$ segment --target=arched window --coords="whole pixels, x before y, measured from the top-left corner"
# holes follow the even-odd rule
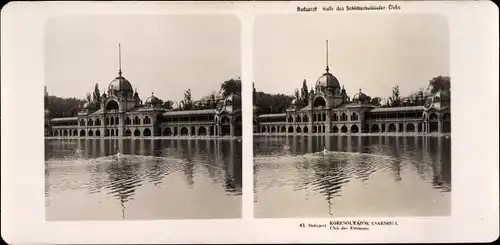
[[[137,128],[135,131],[134,129],[134,136],[140,136],[140,132]]]
[[[80,126],[85,126],[85,122],[84,119],[81,119],[80,122]]]
[[[110,119],[110,125],[114,125],[114,119],[112,116]]]
[[[313,114],[313,122],[317,121],[316,120],[316,114]]]
[[[301,118],[298,114],[296,117],[296,122],[301,122]]]
[[[307,115],[304,115],[303,118],[303,122],[308,122],[309,119]]]
[[[88,121],[88,125],[91,126],[93,126],[93,120],[90,118]]]
[[[335,112],[332,117],[333,122],[334,121],[338,121],[339,119],[337,114]]]
[[[106,117],[105,120],[105,125],[109,125],[109,118]]]
[[[355,113],[352,113],[351,117],[351,121],[357,121],[358,120],[358,116],[357,113],[353,112]]]
[[[119,123],[119,117],[116,117],[115,120],[115,124],[118,125]]]
[[[288,122],[293,122],[293,117],[290,115],[288,118]]]
[[[323,113],[322,116],[322,121],[326,121],[326,113]]]
[[[151,120],[149,116],[145,116],[147,117],[144,117],[143,122],[143,124],[150,124],[151,122]]]
[[[340,121],[347,121],[348,119],[347,115],[344,113],[342,113],[341,116]]]
[[[313,106],[316,107],[322,107],[326,106],[326,102],[324,98],[322,97],[316,97],[318,98],[314,99]]]
[[[134,120],[133,121],[135,122],[132,122],[136,125],[140,124],[140,119],[137,117],[139,116],[135,116]]]

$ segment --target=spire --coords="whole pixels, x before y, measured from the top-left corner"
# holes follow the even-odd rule
[[[328,57],[328,40],[326,40],[326,72],[329,73]]]
[[[118,73],[120,78],[122,76],[121,65],[121,44],[119,44],[119,71]]]

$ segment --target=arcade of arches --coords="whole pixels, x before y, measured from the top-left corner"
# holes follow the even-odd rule
[[[437,133],[451,133],[451,117],[449,112],[439,113],[435,112],[429,113],[415,113],[414,116],[396,117],[392,118],[392,115],[385,115],[380,117],[356,112],[351,112],[333,113],[329,116],[327,112],[319,112],[321,113],[299,114],[296,115],[288,114],[263,115],[259,117],[259,121],[256,125],[254,133],[258,133],[270,135],[276,134],[295,135],[324,134],[347,134],[370,133],[406,134]],[[363,121],[360,119],[364,117]]]

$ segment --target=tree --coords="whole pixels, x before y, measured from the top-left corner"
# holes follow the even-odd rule
[[[185,91],[184,96],[184,100],[182,102],[182,109],[185,110],[189,110],[193,108],[193,104],[191,92],[191,89],[189,89]]]
[[[74,98],[63,98],[55,96],[47,96],[47,108],[51,113],[51,117],[61,117],[76,116],[79,111],[81,107],[85,102],[85,101],[80,99]]]
[[[86,99],[89,104],[92,100],[92,97],[90,93],[87,93],[86,98]]]
[[[309,96],[307,82],[305,78],[303,81],[303,83],[301,91],[301,100],[306,104],[307,104],[309,100]]]
[[[162,107],[168,110],[172,110],[173,108],[174,102],[170,100],[167,100],[163,102]]]
[[[256,102],[256,97],[257,93],[256,91],[254,82],[252,84],[253,90],[252,99],[254,105]]]
[[[379,97],[374,97],[373,99],[372,97],[370,102],[372,105],[379,106],[381,105],[382,99]]]
[[[432,78],[429,82],[428,91],[429,89],[430,94],[433,94],[441,90],[449,91],[450,89],[450,77],[446,76],[439,76]]]
[[[209,108],[211,109],[215,109],[217,105],[217,101],[216,98],[215,93],[213,93],[210,95],[209,104]]]
[[[95,86],[93,94],[93,100],[96,104],[100,104],[101,100],[101,95],[99,90],[98,83],[96,83]]]
[[[389,105],[392,107],[397,107],[401,105],[401,101],[399,89],[399,85],[396,85],[394,88],[393,86],[392,95],[389,99]]]
[[[281,94],[269,94],[262,92],[257,92],[255,105],[257,106],[259,115],[260,114],[265,113],[282,113],[286,111],[286,110],[290,105],[294,97],[292,96]]]
[[[231,79],[223,82],[221,85],[220,91],[221,91],[223,97],[227,97],[228,95],[233,94],[241,95],[241,81],[238,77],[238,79]]]
[[[44,109],[47,109],[48,107],[48,94],[46,86],[44,86]]]

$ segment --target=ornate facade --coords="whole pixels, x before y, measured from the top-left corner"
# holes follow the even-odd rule
[[[343,86],[341,87],[337,78],[329,72],[328,62],[327,61],[326,70],[317,80],[315,86],[315,92],[311,95],[306,105],[300,104],[298,100],[293,101],[285,113],[254,115],[254,133],[267,134],[304,135],[317,134],[349,134],[372,133],[451,133],[450,96],[450,91],[439,91],[428,99],[424,106],[412,106],[381,108],[372,105],[370,96],[364,94],[361,90],[350,99]]]
[[[45,136],[58,137],[98,138],[113,137],[153,137],[158,136],[183,137],[200,137],[241,136],[242,132],[241,109],[241,99],[239,95],[232,94],[219,100],[216,109],[171,111],[162,108],[162,101],[152,93],[143,103],[138,94],[127,79],[123,77],[120,69],[117,77],[109,84],[107,92],[103,94],[100,100],[100,105],[96,108],[86,103],[76,117],[50,118],[48,110],[45,114]]]

